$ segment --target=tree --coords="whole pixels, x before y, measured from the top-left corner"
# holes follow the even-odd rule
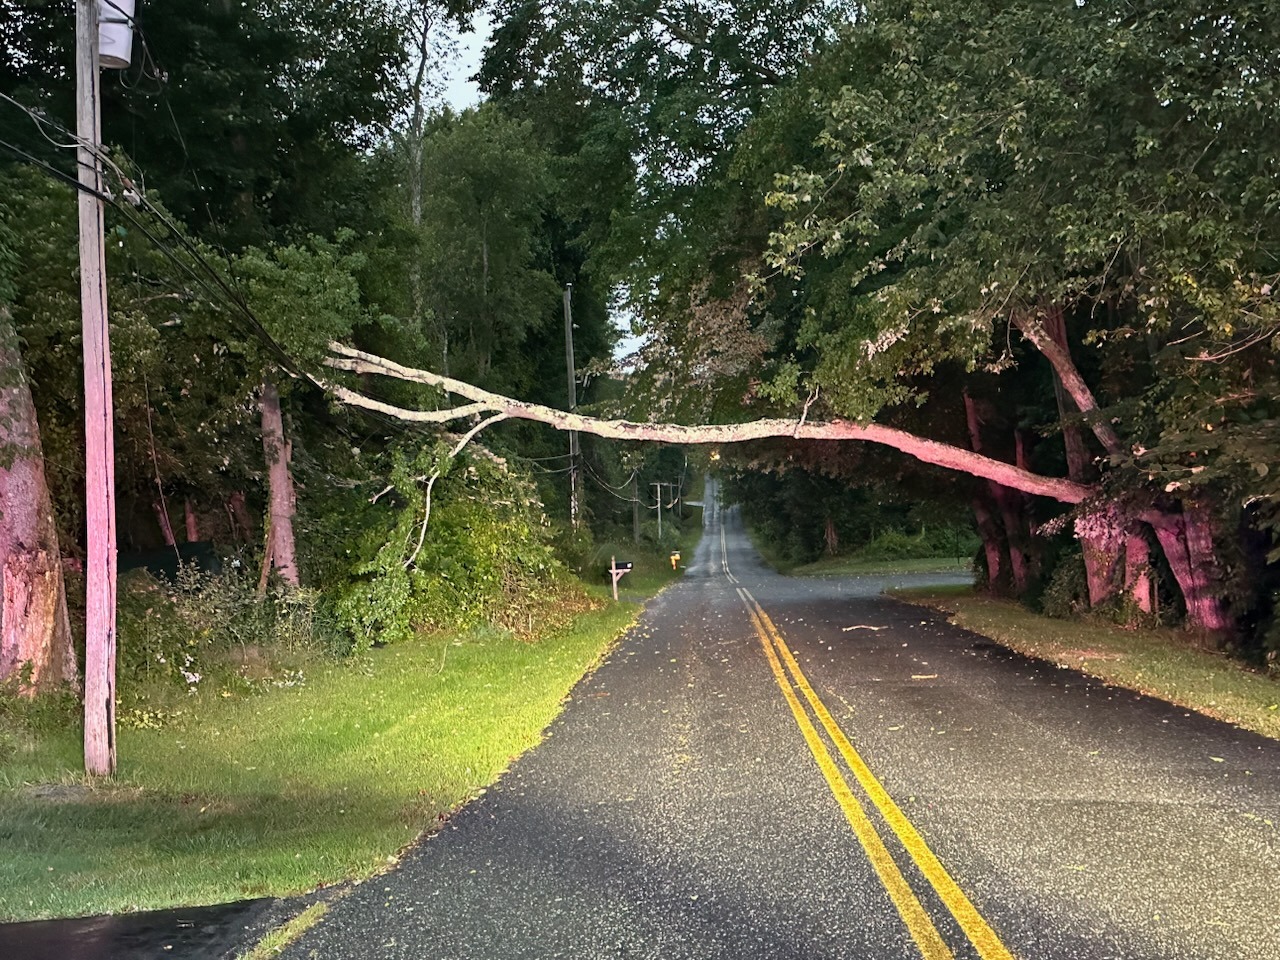
[[[8,302],[13,292],[7,276],[15,265],[4,215],[0,217],[0,682],[17,681],[28,694],[76,683],[78,672],[67,609],[62,560],[45,471],[40,429]]]
[[[262,250],[252,249],[236,259],[236,267],[244,282],[247,302],[253,313],[292,357],[315,357],[332,336],[347,336],[364,315],[354,274],[364,265],[362,256],[342,252],[341,247],[313,237],[307,246],[293,245]],[[291,470],[292,444],[285,432],[277,370],[257,344],[245,344],[244,357],[260,374],[259,406],[262,444],[267,465],[268,499],[262,582],[265,587],[268,568],[273,568],[285,583],[295,587],[301,584],[294,529],[296,498]],[[339,236],[339,244],[353,239],[346,234]]]
[[[563,431],[573,430],[613,439],[656,441],[675,444],[709,445],[740,442],[771,437],[788,437],[816,440],[859,440],[882,444],[901,451],[924,462],[965,472],[977,477],[994,480],[1018,490],[1072,504],[1085,500],[1094,491],[1070,480],[1039,476],[1024,469],[959,447],[927,439],[886,426],[841,421],[809,422],[802,418],[757,420],[744,423],[694,425],[608,420],[558,410],[505,397],[430,371],[409,368],[335,342],[329,345],[334,356],[325,362],[333,368],[359,374],[377,374],[442,389],[471,402],[457,407],[432,410],[405,409],[372,399],[341,385],[321,379],[317,381],[343,402],[413,423],[444,423],[481,414],[496,414],[543,423]]]
[[[770,247],[770,267],[807,291],[807,313],[797,338],[814,352],[808,382],[841,414],[865,419],[926,397],[946,363],[1007,368],[1015,335],[1046,359],[1063,390],[1059,421],[1076,476],[1101,465],[1105,493],[1076,517],[1097,600],[1115,588],[1118,555],[1127,544],[1135,557],[1128,580],[1141,596],[1145,522],[1161,541],[1194,625],[1215,632],[1228,627],[1225,569],[1214,557],[1212,527],[1236,523],[1206,474],[1204,437],[1225,419],[1201,414],[1216,402],[1251,419],[1258,411],[1259,348],[1277,327],[1271,291],[1275,268],[1272,152],[1264,142],[1274,123],[1275,29],[1262,5],[1199,5],[990,3],[944,0],[932,3],[874,3],[831,53],[834,84],[813,91],[821,107],[817,156],[781,173],[769,200],[782,215]],[[1213,376],[1221,390],[1191,403],[1188,388],[1209,385],[1197,368],[1213,363],[1248,377]]]

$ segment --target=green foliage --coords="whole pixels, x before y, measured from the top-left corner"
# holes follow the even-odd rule
[[[551,548],[552,531],[530,482],[499,461],[480,455],[454,463],[443,444],[407,454],[398,450],[392,452],[390,483],[383,515],[364,530],[350,585],[340,588],[337,603],[338,617],[352,636],[356,651],[377,643],[402,642],[417,633],[492,624],[526,634],[547,615],[550,604],[568,592],[563,569]]]
[[[342,229],[331,242],[312,235],[305,245],[274,246],[265,250],[251,248],[235,259],[234,268],[244,287],[246,298],[255,316],[292,359],[315,365],[326,355],[329,341],[349,339],[352,329],[364,318],[360,290],[354,275],[365,266],[364,255],[343,251],[353,240],[353,233]],[[262,345],[247,341],[242,347],[254,355],[261,355]]]
[[[245,569],[234,565],[221,574],[206,573],[183,563],[174,582],[154,579],[142,570],[121,577],[117,617],[119,636],[117,671],[120,722],[129,727],[161,727],[186,711],[182,695],[192,696],[207,688],[238,696],[271,686],[289,686],[302,682],[302,664],[340,650],[338,628],[317,590],[272,590],[260,597],[255,577]]]
[[[1085,564],[1082,554],[1076,549],[1059,556],[1040,598],[1040,606],[1045,615],[1059,619],[1071,619],[1079,616],[1089,610],[1089,595]]]

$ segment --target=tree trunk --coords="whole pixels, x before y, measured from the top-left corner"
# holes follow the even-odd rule
[[[641,537],[640,504],[638,493],[638,470],[633,472],[631,484],[632,516],[633,538],[633,543],[639,544]]]
[[[1015,596],[1025,595],[1029,585],[1029,567],[1025,550],[1020,545],[1023,524],[1014,500],[1015,492],[994,481],[987,482],[1003,526],[1010,569],[1012,591]],[[980,455],[983,451],[982,427],[983,419],[977,403],[966,389],[963,395],[972,450]]]
[[[1078,518],[1075,522],[1075,534],[1081,545],[1086,572],[1088,590],[1091,607],[1096,608],[1114,597],[1118,589],[1117,576],[1120,560],[1120,547],[1124,541],[1122,529],[1114,508],[1091,512]]]
[[[1184,512],[1155,514],[1148,517],[1184,599],[1188,626],[1217,637],[1228,631],[1231,625],[1224,602],[1215,589],[1220,584],[1220,574],[1212,558],[1211,543],[1211,528],[1203,508],[1184,508]],[[1210,548],[1206,558],[1206,542]]]
[[[1063,435],[1069,478],[1081,484],[1093,479],[1095,471],[1083,431],[1078,424],[1070,422],[1073,405],[1077,412],[1094,411],[1096,403],[1079,375],[1071,358],[1062,309],[1056,306],[1048,312],[1042,329],[1034,320],[1026,320],[1021,329],[1052,362],[1055,393]],[[1116,593],[1116,571],[1119,560],[1119,539],[1114,536],[1112,517],[1099,513],[1080,518],[1076,524],[1076,535],[1081,544],[1091,607],[1099,607]]]
[[[243,491],[235,491],[228,498],[226,505],[232,531],[233,538],[239,542],[245,542],[252,538],[253,523],[247,507],[246,497]]]
[[[184,502],[185,533],[187,542],[192,543],[200,541],[200,535],[198,519],[193,504],[188,497]]]
[[[162,500],[157,499],[152,502],[153,511],[165,546],[176,547],[176,539],[165,504]]]
[[[1145,614],[1151,614],[1154,610],[1153,584],[1150,565],[1150,552],[1146,537],[1139,531],[1131,531],[1126,535],[1125,552],[1125,588],[1138,610]]]
[[[825,519],[825,527],[824,534],[826,555],[833,556],[837,555],[839,548],[839,539],[836,527],[833,519],[829,515]]]
[[[999,526],[996,522],[993,515],[982,497],[978,495],[973,498],[972,505],[979,534],[983,547],[987,569],[987,589],[994,593],[1001,593],[1004,589],[1004,568],[1003,559],[1004,551]]]
[[[1220,594],[1224,578],[1214,547],[1214,526],[1211,512],[1207,504],[1200,500],[1184,504],[1186,542],[1193,578],[1199,587],[1196,598],[1196,614],[1192,621],[1193,625],[1219,639],[1231,629],[1232,624],[1225,600]]]
[[[295,587],[300,585],[293,526],[296,502],[290,469],[291,449],[285,435],[278,391],[270,378],[264,378],[260,403],[263,445],[268,467],[268,512],[269,548],[274,568],[284,582]]]
[[[1063,409],[1062,394],[1063,390],[1069,395],[1075,408],[1083,414],[1093,432],[1109,455],[1118,456],[1123,452],[1121,441],[1110,424],[1097,415],[1098,403],[1080,374],[1071,356],[1065,329],[1065,319],[1061,306],[1055,305],[1047,309],[1043,325],[1032,315],[1025,313],[1014,313],[1013,322],[1030,342],[1048,359],[1054,371],[1056,388],[1059,394],[1059,409]]]
[[[22,692],[27,695],[66,684],[77,684],[78,673],[66,602],[65,585],[51,501],[46,481],[37,415],[20,355],[17,334],[7,309],[0,308],[0,440],[0,681],[23,678]]]

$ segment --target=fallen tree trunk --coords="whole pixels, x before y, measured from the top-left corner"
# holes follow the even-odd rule
[[[686,425],[596,418],[508,398],[446,376],[409,367],[333,342],[329,349],[336,355],[326,362],[333,368],[359,374],[376,374],[437,387],[471,402],[458,407],[433,411],[408,410],[378,401],[336,384],[318,380],[318,384],[346,403],[409,422],[441,424],[474,415],[502,413],[509,417],[540,422],[562,431],[572,430],[612,439],[696,445],[714,445],[777,437],[818,440],[843,440],[872,442],[894,448],[921,461],[998,483],[1016,490],[1075,505],[1093,495],[1094,488],[1066,479],[1041,476],[1016,466],[956,446],[923,438],[905,431],[873,423],[862,424],[839,420],[824,422],[782,419],[764,419],[736,424]]]

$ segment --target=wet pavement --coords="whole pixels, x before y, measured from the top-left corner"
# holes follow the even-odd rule
[[[226,960],[249,948],[270,925],[268,921],[279,902],[268,898],[229,904],[76,919],[0,924],[0,957],[4,960],[172,960]]]
[[[404,855],[395,869],[355,887],[283,954],[285,960],[521,960],[643,958],[675,960],[1273,960],[1280,956],[1280,833],[1280,743],[1001,648],[936,614],[878,596],[888,582],[875,578],[782,578],[761,564],[734,515],[710,507],[705,537],[683,580],[659,596],[600,668],[580,684],[543,744],[519,760],[493,788]],[[264,929],[268,921],[232,917],[219,954],[217,929],[170,927],[131,952],[118,931],[98,940],[117,952],[28,953],[0,934],[0,958],[235,957],[230,930]],[[282,919],[300,907],[268,905]]]

